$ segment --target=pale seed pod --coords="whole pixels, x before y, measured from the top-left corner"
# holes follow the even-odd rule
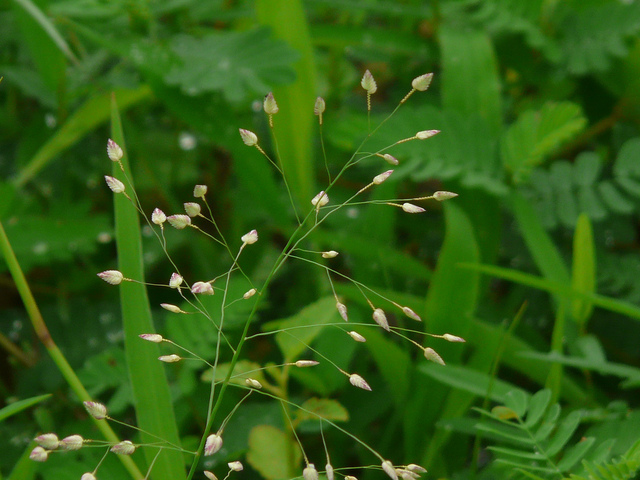
[[[193,193],[194,198],[204,198],[209,188],[205,185],[195,185]]]
[[[320,191],[311,201],[312,205],[318,208],[327,205],[329,201],[329,197],[328,196],[324,191]]]
[[[374,177],[372,182],[377,185],[378,185],[384,182],[393,172],[393,170],[389,170],[387,171],[382,173]]]
[[[191,224],[191,219],[188,215],[180,214],[175,215],[167,216],[167,220],[171,226],[177,229],[183,229]]]
[[[193,218],[194,217],[198,216],[201,212],[201,208],[200,204],[193,202],[187,202],[183,204],[186,212],[188,216]]]
[[[159,360],[165,363],[174,363],[178,362],[183,359],[179,355],[173,354],[169,354],[171,355],[165,355],[158,357],[158,361]]]
[[[243,142],[248,146],[256,146],[258,143],[258,138],[256,134],[248,130],[244,129],[239,129],[240,134]]]
[[[318,361],[310,360],[299,360],[295,362],[295,366],[302,368],[315,366],[319,364],[319,362]]]
[[[385,313],[382,309],[378,308],[377,307],[374,311],[372,316],[375,322],[380,326],[387,331],[390,331],[390,329]]]
[[[410,471],[405,469],[396,469],[396,472],[399,477],[403,480],[416,480],[420,477],[419,474]]]
[[[326,259],[329,259],[334,258],[340,254],[337,251],[331,250],[329,251],[322,252],[321,256]]]
[[[465,343],[466,341],[464,338],[446,333],[441,337],[447,341],[455,343]]]
[[[97,480],[94,474],[90,472],[86,472],[88,473],[84,473],[81,477],[81,480]]]
[[[389,460],[386,460],[382,462],[381,466],[384,472],[393,480],[398,480],[398,476],[393,465]]]
[[[350,374],[349,376],[349,380],[352,385],[356,387],[360,388],[364,390],[371,391],[372,389],[364,379],[364,378],[357,374]]]
[[[203,282],[199,281],[200,282],[196,282],[192,285],[191,292],[195,294],[209,295],[213,295],[215,293],[211,284],[207,282]]]
[[[419,91],[426,91],[429,87],[432,81],[433,77],[433,73],[428,73],[419,76],[413,79],[412,84],[412,88]]]
[[[413,213],[411,214],[417,213],[421,213],[425,211],[425,209],[423,208],[410,203],[403,203],[402,208],[403,211],[407,213]]]
[[[49,451],[45,450],[44,448],[40,446],[36,446],[30,453],[29,458],[34,461],[39,462],[45,462],[48,458]]]
[[[347,309],[346,305],[340,302],[336,302],[336,307],[341,317],[342,317],[344,321],[348,321]]]
[[[134,444],[128,440],[120,442],[112,447],[111,446],[110,452],[120,455],[130,455],[134,453],[136,448]]]
[[[61,440],[59,445],[60,449],[65,450],[73,451],[74,450],[78,450],[84,445],[84,440],[82,436],[76,434],[68,436]]]
[[[207,437],[205,444],[204,453],[205,456],[209,456],[214,454],[218,452],[221,448],[223,444],[223,441],[221,436],[217,434],[212,434]]]
[[[459,194],[447,191],[436,191],[433,195],[434,199],[438,201],[442,201],[453,198],[457,197],[458,195]]]
[[[383,157],[385,161],[392,165],[398,165],[399,163],[398,159],[393,156],[389,154],[384,154]]]
[[[425,468],[419,465],[415,464],[410,464],[406,466],[406,469],[412,472],[417,473],[426,473],[427,471]]]
[[[108,283],[112,285],[119,285],[124,280],[124,276],[120,271],[116,270],[108,270],[97,274],[101,279]]]
[[[182,314],[187,313],[175,305],[166,303],[163,303],[159,305],[164,309],[170,312],[174,313],[178,313]]]
[[[38,436],[34,439],[40,446],[48,450],[55,450],[59,445],[59,439],[55,433],[49,433],[43,434]]]
[[[309,463],[303,471],[303,476],[304,480],[318,480],[319,476],[314,464],[310,463]]]
[[[141,339],[154,343],[162,343],[163,339],[162,335],[156,334],[140,334],[138,335]]]
[[[104,176],[106,182],[108,186],[113,193],[121,193],[125,191],[125,185],[119,180],[114,177],[110,176]]]
[[[103,404],[96,402],[89,401],[85,401],[83,404],[88,413],[95,419],[99,420],[103,419],[107,417],[107,409]]]
[[[277,113],[278,113],[279,109],[277,105],[277,103],[272,92],[269,92],[265,97],[263,104],[264,111],[269,115],[273,115]]]
[[[254,229],[249,232],[241,237],[241,241],[245,244],[253,244],[257,242],[258,240],[258,234],[257,230]]]
[[[344,480],[358,480],[357,477],[350,475],[346,475],[344,478]]]
[[[254,287],[243,294],[243,298],[246,299],[248,299],[255,295],[257,291]]]
[[[329,463],[327,463],[325,467],[325,472],[327,479],[328,480],[334,480],[334,470],[331,464]]]
[[[169,285],[169,286],[174,289],[179,288],[180,286],[183,282],[183,277],[177,273],[173,272],[170,278]]]
[[[347,332],[355,341],[363,343],[366,342],[366,338],[360,334],[354,331]]]
[[[406,307],[402,307],[402,310],[405,315],[410,318],[417,321],[422,321],[421,317],[414,311],[410,308],[405,306]]]
[[[424,140],[430,138],[441,132],[438,130],[426,130],[424,131],[420,131],[416,133],[415,137],[420,140]]]
[[[250,378],[246,378],[245,381],[246,385],[247,385],[250,387],[257,389],[262,389],[263,387],[261,383],[257,380]]]
[[[364,74],[361,81],[361,85],[364,90],[366,90],[369,95],[374,94],[377,90],[377,85],[370,71],[367,69]]]
[[[115,142],[109,138],[107,146],[107,153],[110,160],[114,162],[117,162],[121,160],[124,154],[122,148]]]
[[[157,208],[155,208],[152,213],[151,218],[152,222],[157,225],[162,225],[167,219],[166,215],[165,214],[161,209]]]
[[[429,347],[427,347],[424,351],[424,355],[426,359],[434,363],[436,363],[444,366],[446,364],[445,363],[438,353],[433,349]]]
[[[206,469],[203,473],[208,480],[218,480],[217,476],[212,472],[207,470]]]
[[[314,105],[314,115],[319,116],[323,114],[325,110],[326,106],[324,99],[321,97],[317,97],[317,98]]]
[[[243,464],[239,461],[234,461],[232,462],[228,462],[228,467],[229,467],[231,471],[242,471],[243,469]]]

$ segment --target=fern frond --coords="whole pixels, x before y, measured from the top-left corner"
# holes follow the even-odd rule
[[[622,456],[608,463],[601,464],[583,459],[582,464],[585,471],[582,475],[571,474],[566,480],[628,480],[634,478],[640,469],[640,439]]]

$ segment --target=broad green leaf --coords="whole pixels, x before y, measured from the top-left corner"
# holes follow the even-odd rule
[[[283,42],[270,40],[267,29],[254,29],[245,32],[213,31],[199,38],[184,34],[177,35],[171,39],[169,47],[179,60],[178,64],[173,64],[164,76],[166,84],[179,86],[186,94],[197,95],[204,92],[221,91],[228,100],[235,102],[246,98],[248,92],[260,92],[269,93],[271,85],[290,82],[295,78],[291,65],[297,58],[296,53],[286,46]]]
[[[88,209],[89,205],[68,205],[68,215],[43,217],[39,216],[23,215],[17,216],[8,223],[6,228],[7,234],[12,240],[15,246],[14,252],[18,258],[23,269],[27,271],[37,266],[50,265],[56,262],[69,262],[81,255],[89,255],[95,253],[100,246],[100,236],[110,233],[111,227],[105,215],[98,214],[90,215]],[[4,269],[4,265],[0,265],[0,270]]]
[[[256,15],[259,23],[270,27],[274,36],[288,46],[288,51],[294,50],[295,56],[289,57],[296,61],[292,65],[295,75],[295,82],[281,80],[273,89],[273,93],[278,103],[280,110],[274,120],[275,125],[272,134],[276,151],[282,166],[294,199],[302,207],[302,211],[308,211],[310,199],[317,193],[314,186],[315,172],[312,147],[316,117],[311,114],[317,93],[315,55],[309,32],[305,10],[301,0],[259,0],[255,3]],[[262,51],[258,53],[271,65],[274,61],[274,57]]]
[[[467,262],[471,259],[479,259],[479,253],[474,233],[473,226],[464,211],[456,205],[455,200],[444,202],[445,224],[446,228],[444,242],[438,258],[437,266],[427,294],[425,312],[425,330],[436,332],[449,333],[463,337],[470,328],[469,321],[475,310],[478,298],[479,277],[475,275],[471,276],[458,267],[460,263]],[[462,350],[459,345],[447,343],[438,346],[438,351],[446,362],[457,362],[462,356]],[[456,301],[452,302],[455,297]]]
[[[445,109],[456,111],[464,116],[478,115],[486,121],[490,128],[491,134],[495,136],[499,133],[502,123],[501,88],[496,57],[489,35],[482,30],[464,29],[454,29],[449,25],[443,24],[439,30],[439,40],[441,51],[442,71],[442,102]]]
[[[51,397],[51,394],[42,395],[21,400],[11,403],[0,410],[0,422],[4,421],[5,419],[14,415],[18,413]]]
[[[546,388],[535,393],[531,398],[529,404],[529,409],[526,417],[525,424],[527,428],[533,428],[542,417],[548,406],[551,399],[551,391]]]
[[[296,420],[300,421],[307,420],[318,420],[318,417],[324,418],[333,421],[338,421],[345,422],[349,420],[349,412],[337,400],[329,399],[310,398],[303,403],[297,411],[296,416]]]
[[[515,390],[508,392],[505,396],[504,401],[504,405],[512,410],[516,413],[519,418],[524,418],[528,405],[528,401],[531,396],[521,390]]]
[[[296,475],[293,469],[298,467],[302,456],[297,444],[294,443],[292,437],[275,427],[266,425],[261,425],[253,428],[250,433],[248,442],[249,448],[246,457],[249,464],[267,480],[277,480],[285,478],[291,478]]]
[[[518,389],[513,384],[497,379],[493,378],[487,374],[475,371],[463,366],[449,365],[445,367],[429,363],[424,363],[417,367],[417,371],[453,388],[462,390],[473,394],[483,398],[486,396],[496,402],[503,403],[508,392]]]
[[[246,386],[245,381],[248,378],[255,379],[264,385],[266,382],[263,369],[261,365],[247,360],[239,360],[236,364],[232,375],[230,379],[230,383],[243,386]],[[230,364],[228,363],[217,364],[215,371],[215,382],[222,382],[226,377],[229,371]],[[202,374],[201,379],[203,382],[210,383],[213,377],[213,369],[208,369]]]
[[[95,128],[109,119],[110,113],[110,103],[111,94],[106,93],[93,96],[80,106],[66,121],[60,128],[37,152],[24,169],[22,169],[14,180],[15,185],[22,186],[33,178],[38,172],[58,155]],[[121,112],[135,104],[149,98],[152,90],[144,86],[134,90],[117,89],[113,93],[119,99]]]
[[[596,283],[595,248],[591,224],[587,215],[583,213],[578,219],[574,236],[573,248],[572,281],[572,288],[576,291],[588,293],[595,293]],[[593,303],[580,299],[573,299],[571,306],[573,319],[577,322],[581,329],[584,329],[593,309]]]
[[[596,440],[593,436],[582,440],[565,451],[563,457],[557,465],[558,470],[565,472],[569,470],[586,455],[587,451],[592,447]]]
[[[582,415],[580,411],[574,411],[569,414],[560,424],[547,446],[546,451],[549,456],[553,456],[562,450],[573,435],[578,426],[579,426]]]
[[[376,363],[377,367],[388,386],[390,393],[397,405],[403,405],[411,391],[411,385],[410,380],[412,376],[413,365],[409,354],[386,336],[378,329],[367,331],[366,335],[367,341],[365,345]]]
[[[314,239],[338,251],[342,254],[347,254],[361,261],[370,261],[374,258],[380,264],[380,268],[386,271],[400,273],[404,276],[418,280],[428,280],[431,276],[431,271],[427,265],[404,252],[390,245],[374,244],[364,235],[358,235],[350,231],[329,231],[318,229],[314,234]]]
[[[478,299],[479,277],[466,275],[458,268],[458,264],[473,258],[479,259],[480,255],[475,236],[473,225],[463,210],[453,201],[444,202],[444,208],[446,232],[443,244],[427,295],[424,311],[424,329],[430,332],[450,333],[464,338],[470,327],[470,320],[474,313]],[[450,388],[430,381],[416,385],[405,409],[405,427],[407,434],[406,442],[421,450],[430,429],[440,415],[440,410],[445,407]],[[461,362],[464,350],[463,345],[446,342],[436,344],[430,343],[449,366]],[[441,371],[430,370],[427,365],[421,364],[418,368],[425,373],[441,376],[450,376],[449,368],[436,365],[430,365]],[[425,455],[419,449],[413,455]],[[424,408],[425,401],[429,403],[429,409]],[[421,462],[426,463],[429,459],[423,458]]]
[[[331,297],[325,297],[306,307],[293,316],[286,319],[273,321],[268,323],[263,326],[263,331],[271,331],[278,330],[276,337],[276,341],[283,354],[284,362],[290,362],[298,360],[299,355],[302,354],[320,333],[327,323],[338,320],[339,316],[335,304],[335,298]]]
[[[534,260],[539,269],[547,279],[568,284],[570,280],[569,273],[559,252],[552,241],[539,222],[535,213],[531,206],[523,196],[517,193],[514,193],[511,200],[511,204],[521,233]]]
[[[613,2],[584,2],[584,7],[572,10],[570,14],[564,15],[560,23],[556,28],[562,33],[561,48],[570,73],[580,75],[590,72],[602,72],[609,68],[613,57],[620,57],[626,54],[628,47],[627,39],[633,36],[640,31],[640,4],[633,2],[629,3]],[[573,4],[580,5],[580,1]]]
[[[57,100],[63,104],[57,107],[64,107],[64,98],[60,96],[67,89],[66,80],[67,67],[65,55],[73,61],[77,60],[51,21],[43,12],[36,3],[30,0],[13,0],[15,18],[22,34],[21,42],[26,45],[37,68],[43,82],[51,93],[57,94]],[[49,1],[36,2],[47,8]]]
[[[513,125],[506,131],[501,140],[501,156],[503,164],[510,173],[516,183],[526,180],[533,168],[543,163],[545,159],[561,145],[575,136],[586,126],[587,122],[579,105],[568,102],[547,103],[539,110],[528,110],[521,114]]]
[[[125,339],[125,349],[133,393],[138,427],[144,432],[141,436],[143,442],[154,443],[159,438],[179,447],[180,443],[169,387],[162,363],[156,359],[161,355],[157,344],[143,341],[137,336],[142,333],[155,333],[155,328],[152,321],[146,287],[143,283],[126,282],[119,286]],[[137,209],[121,194],[114,194],[117,251],[119,269],[125,276],[144,283],[144,272],[141,239],[141,232]],[[154,462],[154,476],[161,480],[180,480],[186,478],[183,454],[179,450],[165,449],[157,458],[155,449],[144,449],[145,457],[149,465]],[[132,177],[126,150],[118,106],[114,95],[111,101],[111,137],[125,152],[122,163],[130,181]],[[116,177],[122,176],[119,166],[114,162],[112,175]],[[128,191],[133,190],[133,185],[129,185]]]

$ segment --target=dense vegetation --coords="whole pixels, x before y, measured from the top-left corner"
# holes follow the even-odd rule
[[[90,398],[106,405],[111,418],[137,425],[191,452],[228,417],[222,450],[198,463],[188,454],[144,448],[127,458],[108,454],[96,478],[142,478],[154,460],[153,480],[201,478],[203,468],[226,476],[228,461],[242,460],[245,478],[295,478],[310,461],[323,472],[327,450],[337,477],[385,478],[379,458],[425,466],[428,478],[633,478],[640,466],[638,395],[640,370],[640,2],[619,0],[314,0],[196,1],[4,0],[0,4],[0,235],[5,262],[0,261],[1,433],[0,478],[66,480],[94,471],[106,448],[51,454],[43,464],[29,460],[37,434],[81,435],[98,446],[115,438],[157,442],[122,425],[91,420],[81,402]],[[169,214],[184,214],[183,202],[194,202],[194,185],[206,185],[209,222],[194,220],[205,232],[147,223],[126,199],[105,187],[103,175],[118,177],[149,220],[155,207]],[[116,268],[129,278],[166,286],[177,265],[188,284],[217,277],[214,294],[197,303],[208,315],[177,315],[159,306],[167,302],[194,312],[187,293],[127,282],[112,288],[95,275]],[[214,379],[228,386],[208,423],[213,369],[198,360],[163,365],[156,357],[184,351],[141,341],[137,335],[154,331],[217,366]],[[330,205],[345,205],[316,225],[287,262],[275,269],[307,212],[315,217],[311,199],[331,182]],[[413,215],[386,203],[429,196],[440,190],[460,195],[444,202],[414,201],[427,211]],[[109,137],[126,149],[123,166],[136,191],[105,151]],[[251,385],[229,379],[229,362],[265,387],[243,400]],[[395,111],[416,77],[434,72],[429,90],[416,92]],[[238,128],[254,131],[275,166],[238,134]],[[389,167],[394,174],[347,205],[352,195]],[[385,312],[393,335],[374,324],[369,299]],[[280,110],[271,120],[263,111],[264,96],[272,91]],[[372,391],[355,388],[341,369],[364,376]],[[387,146],[426,130],[441,131],[430,139]],[[303,358],[321,362],[311,369],[282,365]],[[375,93],[360,86],[366,69],[375,77]],[[326,102],[321,126],[313,108],[318,95]],[[415,311],[423,320],[417,324],[388,300]],[[467,343],[448,342],[424,334],[463,336]],[[347,325],[336,310],[336,297],[349,308]],[[255,246],[240,238],[254,228],[260,233]],[[233,276],[230,259],[247,243]],[[390,167],[376,152],[390,153],[400,163]],[[331,250],[340,255],[326,260],[309,252]],[[364,334],[367,343],[355,342],[346,331]],[[246,342],[237,359],[230,347]],[[254,285],[261,295],[241,298]]]

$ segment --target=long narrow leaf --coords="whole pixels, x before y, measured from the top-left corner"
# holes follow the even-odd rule
[[[497,277],[560,295],[571,296],[578,298],[583,298],[592,301],[595,306],[617,313],[627,316],[635,320],[640,320],[640,308],[631,303],[611,298],[596,294],[591,294],[579,292],[572,289],[565,283],[560,283],[543,279],[543,278],[514,270],[490,265],[472,264],[465,264],[461,263],[458,267],[479,271]]]
[[[315,117],[311,115],[316,95],[315,79],[317,78],[316,74],[313,49],[303,6],[301,0],[258,0],[255,6],[258,19],[263,24],[271,27],[276,37],[286,41],[289,45],[297,49],[302,57],[295,63],[296,80],[293,84],[274,88],[274,95],[278,103],[280,110],[274,120],[275,126],[274,138],[278,140],[279,155],[294,198],[302,207],[309,208],[309,203],[314,194],[314,173],[312,151],[312,128]]]
[[[56,133],[38,150],[34,156],[13,181],[15,185],[19,187],[31,180],[34,176],[60,153],[75,143],[86,134],[110,118],[109,94],[102,94],[90,98],[73,113]],[[123,110],[151,96],[151,91],[146,85],[134,90],[118,90],[117,95],[121,100]]]
[[[591,224],[588,216],[583,213],[578,219],[574,236],[573,249],[572,280],[572,286],[574,290],[586,293],[595,293],[596,281],[595,248]],[[593,310],[593,303],[584,299],[573,299],[571,305],[571,310],[572,316],[581,328],[583,329]]]
[[[149,342],[142,342],[138,335],[144,333],[155,333],[146,288],[142,283],[126,282],[120,288],[121,307],[125,334],[125,345],[127,362],[133,391],[138,427],[154,435],[142,434],[143,443],[156,443],[159,437],[177,447],[180,443],[168,384],[162,364],[157,359],[160,353],[157,345]],[[116,235],[119,269],[128,277],[143,282],[144,278],[141,233],[137,211],[123,195],[117,194],[114,199],[116,224]],[[168,449],[159,455],[155,462],[153,472],[154,479],[165,480],[178,480],[186,478],[184,457],[180,451]],[[111,104],[112,139],[126,151],[119,112],[114,95]],[[157,452],[152,448],[144,448],[148,464],[153,461]],[[132,178],[126,154],[122,160],[128,179]],[[114,163],[113,176],[123,176],[118,166]]]

